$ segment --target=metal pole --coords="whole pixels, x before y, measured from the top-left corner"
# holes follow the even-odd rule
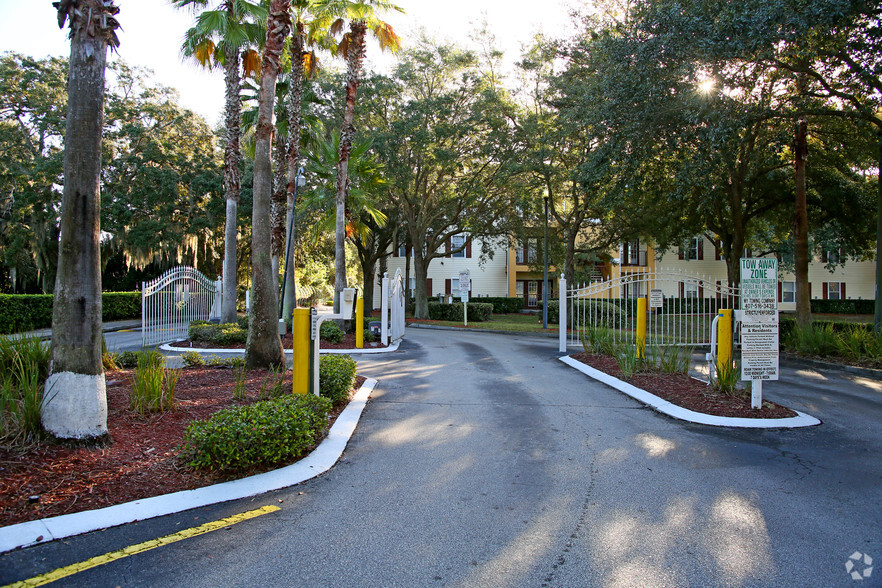
[[[548,287],[549,283],[548,278],[548,197],[547,194],[544,198],[544,211],[545,215],[544,232],[544,266],[543,289],[543,329],[548,329]]]

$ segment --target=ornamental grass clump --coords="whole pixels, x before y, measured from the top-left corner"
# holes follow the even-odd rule
[[[175,390],[180,374],[180,370],[166,370],[164,357],[156,350],[145,350],[138,353],[137,365],[131,379],[130,409],[143,415],[152,412],[160,412],[173,409],[175,404]]]
[[[203,470],[229,472],[245,470],[261,466],[282,464],[302,455],[319,440],[327,425],[327,417],[332,405],[330,400],[312,395],[285,395],[275,399],[260,401],[253,404],[219,411],[207,420],[191,423],[185,431],[184,442],[180,448],[180,455],[188,467]]]
[[[33,338],[0,337],[0,443],[12,447],[24,447],[39,440],[43,434],[41,423],[41,408],[44,392],[44,383],[48,373],[49,359],[48,347],[43,345],[39,339]]]

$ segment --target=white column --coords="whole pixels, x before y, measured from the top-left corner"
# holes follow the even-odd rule
[[[388,344],[388,338],[389,334],[388,330],[389,318],[389,283],[388,272],[385,272],[382,280],[381,297],[381,342],[384,346]]]
[[[559,282],[559,352],[565,353],[567,349],[567,286],[566,279],[562,273]]]

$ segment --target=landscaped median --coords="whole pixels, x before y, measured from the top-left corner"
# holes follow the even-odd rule
[[[668,416],[690,422],[714,426],[748,428],[792,428],[819,425],[821,421],[809,415],[766,401],[761,410],[749,410],[749,401],[743,407],[744,401],[726,402],[732,398],[713,390],[709,385],[685,374],[647,374],[640,376],[631,375],[630,380],[652,388],[655,394],[606,372],[615,373],[615,369],[599,355],[593,362],[591,355],[583,353],[560,357],[560,361],[595,379]],[[703,412],[685,407],[691,405],[709,411]],[[600,363],[604,369],[593,367],[588,363]],[[742,416],[726,416],[727,413]],[[713,411],[720,414],[707,414]]]
[[[356,376],[357,364],[348,356],[321,357],[321,397],[291,394],[291,371],[244,370],[241,356],[181,369],[166,369],[162,355],[153,350],[124,355],[106,355],[109,438],[100,446],[48,440],[39,429],[16,431],[3,429],[0,460],[7,464],[0,485],[0,552],[63,537],[261,493],[296,484],[326,471],[337,461],[357,423],[375,382]],[[1,412],[0,423],[17,424],[17,414]],[[114,362],[126,363],[133,358],[133,368],[117,367]]]

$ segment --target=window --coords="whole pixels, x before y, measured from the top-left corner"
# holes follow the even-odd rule
[[[535,263],[537,258],[538,244],[538,238],[526,238],[523,242],[519,243],[516,252],[516,264],[524,264]]]
[[[451,293],[457,296],[460,292],[460,283],[459,278],[452,278],[451,281]]]
[[[647,254],[646,250],[640,250],[640,240],[629,241],[622,244],[622,252],[621,265],[626,266],[647,266]]]
[[[527,281],[528,290],[527,301],[527,306],[530,308],[534,308],[538,306],[538,281]]]
[[[832,300],[838,300],[842,299],[842,291],[841,282],[828,282],[827,285],[827,299]]]
[[[466,236],[462,235],[455,235],[451,237],[451,251],[453,251],[449,257],[456,258],[467,258],[466,243]],[[460,251],[455,251],[460,248],[463,249]]]
[[[684,296],[687,298],[699,298],[699,288],[698,284],[690,282],[686,282],[684,285]]]
[[[826,261],[831,264],[836,264],[840,263],[841,258],[840,249],[830,250],[826,252]]]
[[[624,299],[639,298],[644,295],[644,282],[627,282],[623,284],[622,295]]]
[[[415,295],[415,287],[416,281],[415,277],[410,277],[409,280],[409,287],[410,295],[413,296]],[[428,295],[431,296],[431,292],[427,292]]]
[[[782,297],[781,301],[785,303],[791,303],[795,302],[795,282],[791,281],[782,282]]]
[[[695,237],[687,241],[684,251],[684,259],[689,260],[698,260],[702,259],[702,237]]]

